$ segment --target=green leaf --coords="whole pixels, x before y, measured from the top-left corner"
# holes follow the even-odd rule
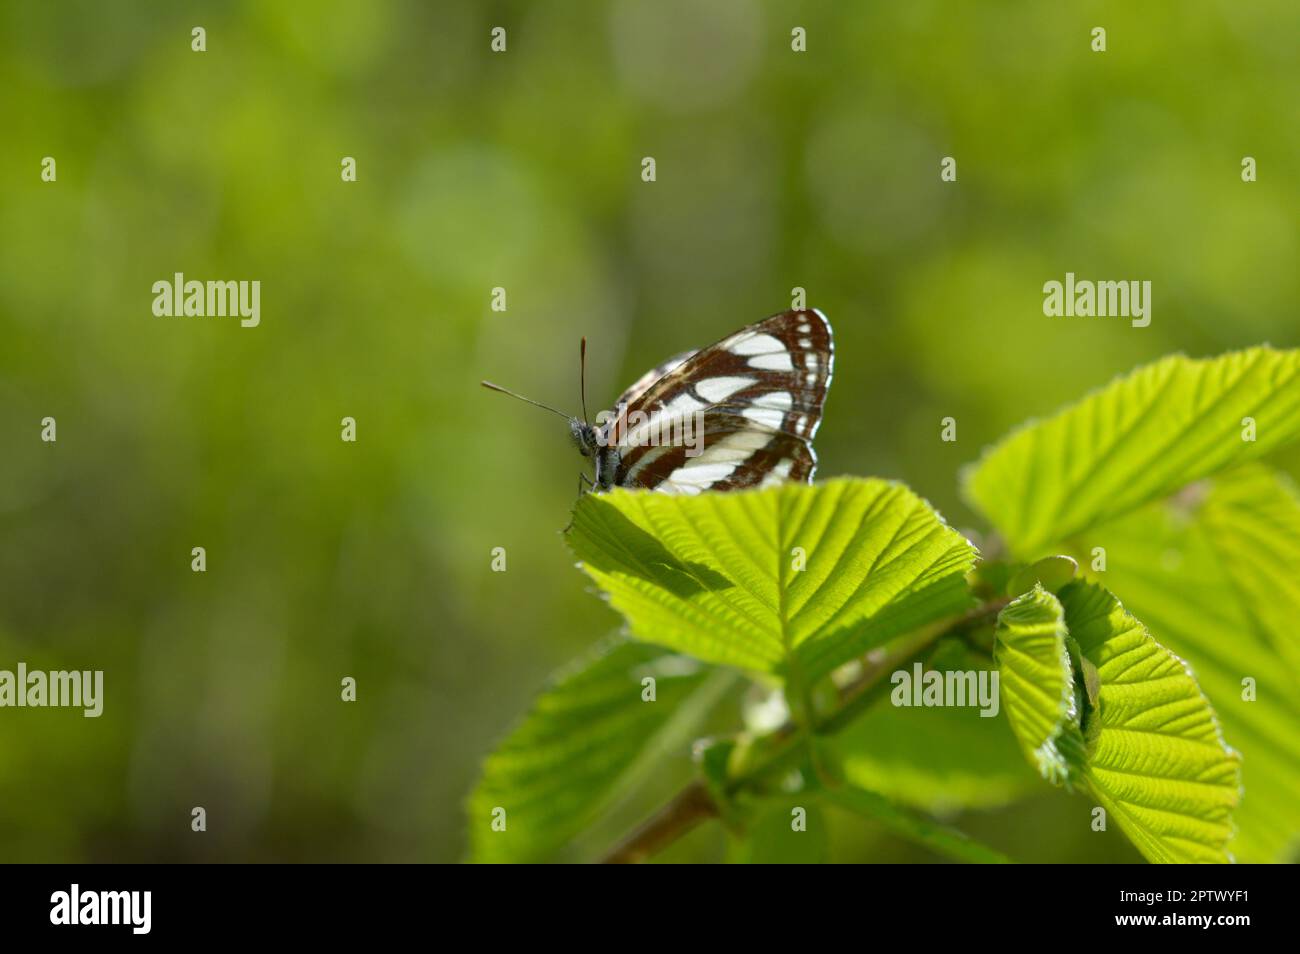
[[[1251,610],[1254,631],[1260,642],[1274,649],[1293,671],[1300,671],[1300,549],[1300,499],[1292,482],[1262,465],[1245,466],[1224,479],[1213,482],[1200,515],[1209,541],[1233,588]]]
[[[1009,863],[1010,859],[998,852],[971,839],[959,831],[918,816],[897,806],[878,794],[855,787],[838,787],[825,791],[824,800],[845,810],[876,821],[893,834],[945,856],[958,860],[976,863]]]
[[[467,806],[472,860],[483,862],[535,861],[547,858],[577,833],[660,756],[678,747],[684,760],[689,733],[730,684],[731,676],[662,649],[621,640],[608,641],[589,656],[556,675],[536,700],[530,712],[485,761],[482,777]],[[643,678],[654,678],[655,701],[643,701]],[[492,824],[496,810],[505,810],[505,831],[495,831]]]
[[[1224,862],[1232,859],[1225,848],[1233,833],[1232,811],[1240,799],[1240,756],[1225,744],[1215,713],[1184,662],[1155,641],[1147,630],[1104,587],[1078,580],[1063,589],[1060,598],[1069,632],[1085,657],[1096,666],[1100,680],[1098,708],[1084,727],[1087,749],[1085,777],[1089,790],[1147,859],[1158,862]]]
[[[1104,545],[1107,562],[1103,576],[1170,649],[1188,661],[1222,721],[1225,737],[1242,755],[1243,798],[1234,816],[1238,832],[1229,847],[1236,859],[1247,862],[1296,861],[1300,847],[1300,669],[1294,663],[1300,608],[1300,502],[1291,483],[1257,464],[1219,476],[1181,498],[1157,504],[1094,532],[1089,543]],[[1254,698],[1242,686],[1249,679]]]
[[[1134,371],[1044,421],[1032,422],[995,445],[965,476],[964,493],[1002,534],[1014,553],[1035,557],[1050,543],[1063,541],[1228,467],[1252,460],[1300,437],[1300,351],[1260,347],[1200,361],[1174,355]],[[1243,419],[1255,421],[1254,440],[1243,440]]]
[[[1083,740],[1080,730],[1081,707],[1075,695],[1075,680],[1067,644],[1068,635],[1063,608],[1057,597],[1037,583],[1032,589],[1009,604],[999,614],[995,636],[995,657],[1000,669],[1000,691],[1004,710],[1024,753],[1042,776],[1055,784],[1071,785],[1076,781],[1084,759]]]
[[[1061,555],[1052,555],[1044,558],[1017,571],[1006,586],[1006,595],[1014,598],[1027,593],[1037,584],[1041,584],[1048,592],[1055,593],[1074,578],[1078,569],[1078,564],[1072,557]]]
[[[971,602],[964,576],[975,559],[975,547],[947,525],[926,502],[902,485],[880,480],[840,479],[813,486],[790,484],[770,489],[689,497],[622,491],[584,496],[576,508],[570,542],[583,567],[627,620],[630,634],[712,662],[800,678],[809,684],[835,667],[900,634],[966,609]]]
[[[867,789],[894,801],[941,817],[963,808],[991,808],[1006,805],[1034,792],[1040,781],[1026,762],[1008,726],[1004,706],[994,718],[983,715],[978,707],[889,705],[893,692],[883,691],[885,696],[832,736],[828,736],[844,779],[855,787]],[[928,669],[981,671],[995,668],[988,654],[972,649],[963,638],[941,639],[925,664]]]
[[[1037,783],[1004,720],[1005,707],[997,718],[983,718],[975,708],[943,707],[899,707],[881,703],[868,710],[834,738],[845,779],[855,786],[871,789],[892,800],[940,815],[962,808],[990,808],[1008,804],[1032,792]]]

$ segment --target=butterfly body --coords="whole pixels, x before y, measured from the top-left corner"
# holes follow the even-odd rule
[[[577,418],[570,418],[569,423],[572,437],[582,456],[593,458],[595,471],[592,486],[601,491],[612,489],[616,482],[621,456],[617,447],[609,445],[603,441],[599,427]]]

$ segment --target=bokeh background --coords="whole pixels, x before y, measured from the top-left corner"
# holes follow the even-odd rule
[[[97,721],[74,710],[0,710],[0,860],[459,860],[467,847],[462,805],[482,757],[523,711],[547,674],[618,624],[575,570],[562,540],[580,463],[559,420],[477,388],[485,376],[566,408],[578,407],[577,338],[589,337],[588,391],[599,406],[653,363],[788,306],[795,285],[834,322],[837,370],[818,444],[822,471],[906,479],[958,525],[978,529],[957,495],[957,470],[1008,428],[1172,349],[1199,356],[1266,341],[1297,345],[1299,7],[1292,2],[860,3],[693,0],[550,3],[389,0],[188,3],[2,2],[0,28],[0,667],[104,669],[107,702]],[[1088,832],[1086,802],[1035,786],[1025,800],[957,815],[959,825],[1024,860],[1134,860],[1121,835]],[[261,280],[261,327],[243,330],[234,319],[154,318],[151,284],[180,270],[189,278]],[[1153,282],[1153,323],[1043,317],[1042,284],[1065,275]],[[834,857],[931,860],[865,824],[836,819]],[[670,858],[719,858],[728,848],[715,825],[681,843]],[[191,546],[207,547],[208,572],[190,572]],[[958,419],[958,442],[939,441],[940,418]],[[957,158],[958,182],[940,182],[941,157]],[[208,809],[208,832],[189,831],[194,805]],[[1091,27],[1108,29],[1108,52],[1091,52]],[[489,51],[492,27],[507,28],[507,53]],[[358,679],[358,702],[338,700],[345,675]],[[341,182],[341,157],[356,157],[359,181]],[[1259,182],[1240,181],[1244,155],[1257,158]],[[358,420],[357,443],[340,441],[341,417]],[[58,443],[40,442],[44,416],[57,418]],[[57,183],[40,181],[42,157],[57,158]],[[192,27],[207,29],[207,53],[190,51]],[[807,29],[807,53],[790,51],[792,27]],[[640,180],[641,157],[656,157],[657,182]],[[507,288],[508,311],[489,309],[492,287]],[[489,571],[495,546],[507,548],[508,572]]]

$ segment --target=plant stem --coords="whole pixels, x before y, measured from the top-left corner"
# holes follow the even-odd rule
[[[819,734],[833,734],[845,727],[883,695],[889,684],[885,676],[901,668],[926,659],[940,638],[956,636],[965,637],[993,619],[1010,600],[999,598],[982,604],[945,626],[919,633],[893,653],[882,657],[869,655],[860,673],[840,690],[840,704],[833,712],[818,721],[812,730]],[[703,784],[698,780],[690,783],[603,858],[601,863],[636,863],[648,859],[674,842],[705,820],[719,815],[719,809]],[[799,733],[798,726],[788,722],[773,735]],[[751,775],[759,775],[766,766],[757,766]],[[743,787],[744,779],[737,779],[735,788]]]
[[[602,863],[639,863],[659,852],[703,821],[717,815],[717,809],[703,785],[697,780],[686,786],[638,829],[601,859]]]

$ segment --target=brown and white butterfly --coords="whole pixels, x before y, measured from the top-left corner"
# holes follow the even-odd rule
[[[661,493],[694,495],[706,490],[725,491],[780,484],[785,481],[811,482],[817,462],[812,442],[818,429],[833,370],[833,338],[829,321],[816,309],[780,313],[745,327],[709,347],[679,355],[644,375],[621,395],[614,409],[592,424],[586,420],[584,372],[582,420],[485,381],[483,385],[565,416],[580,452],[595,461],[595,478],[587,481],[596,491],[618,487],[651,489]],[[684,434],[700,431],[698,444],[647,442],[647,434]]]

